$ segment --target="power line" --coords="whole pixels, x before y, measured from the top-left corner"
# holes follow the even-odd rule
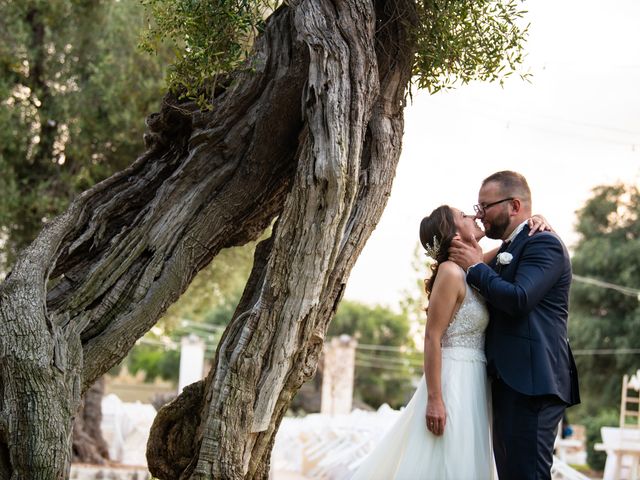
[[[421,365],[411,364],[405,366],[405,368],[399,365],[391,365],[369,360],[360,359],[356,358],[355,366],[363,368],[371,368],[398,372],[405,371],[407,367],[416,371],[420,370],[422,366]],[[573,351],[574,356],[581,356],[590,355],[594,356],[611,355],[625,355],[629,354],[636,355],[640,355],[640,349],[624,348],[618,349],[582,349]]]
[[[381,362],[403,366],[422,366],[422,362],[411,359],[403,358],[395,358],[365,355],[358,353],[356,356],[356,360],[361,360],[371,362]]]
[[[640,348],[619,348],[617,349],[581,349],[572,351],[574,355],[613,355],[640,354]],[[396,363],[403,360],[381,356],[368,355],[359,353],[357,353],[356,359],[361,358],[366,361],[382,361]],[[376,349],[374,345],[366,345],[369,350],[374,350]],[[407,360],[411,364],[417,365],[417,362],[414,357],[413,363],[411,360]],[[415,355],[421,355],[421,352],[416,352]],[[408,353],[404,354],[408,356],[414,354]],[[359,344],[357,348],[359,348]]]
[[[398,367],[391,366],[380,364],[373,364],[368,362],[364,362],[356,360],[355,362],[355,366],[365,368],[372,368],[391,371],[400,372],[406,371],[405,369]],[[417,371],[419,367],[410,367]]]
[[[633,354],[640,354],[640,348],[621,348],[619,349],[584,349],[576,350],[572,352],[574,356],[591,355],[610,355]]]
[[[567,125],[572,125],[578,127],[585,127],[591,129],[596,129],[609,132],[636,137],[640,136],[640,130],[624,128],[616,126],[607,125],[586,121],[581,119],[569,118],[553,115],[539,111],[527,111],[509,106],[505,106],[501,110],[507,114],[515,115],[521,118],[530,119],[534,116],[544,120],[549,120]],[[468,107],[465,109],[477,114],[500,120],[505,120],[513,122],[513,119],[508,119],[494,113],[489,113],[485,110],[479,111]],[[496,106],[485,101],[479,101],[477,99],[474,103],[491,107],[493,112]]]
[[[596,142],[612,144],[624,147],[629,147],[635,152],[638,147],[638,137],[640,133],[627,129],[568,119],[555,118],[551,124],[544,114],[528,114],[524,120],[517,112],[514,116],[507,116],[471,109],[466,109],[478,115],[486,117],[500,124],[505,124],[507,129],[513,126],[539,131],[563,137],[572,137],[591,142]]]
[[[603,281],[592,278],[579,275],[573,274],[573,279],[579,282],[617,291],[625,295],[636,297],[640,302],[640,290],[628,287],[626,287]]]
[[[189,320],[181,320],[181,327],[190,327],[204,330],[217,331],[223,331],[227,328],[225,326],[208,324],[209,323],[197,322]]]
[[[578,62],[566,61],[546,61],[542,64],[532,66],[536,71],[540,69],[544,70],[548,68],[555,69],[569,69],[575,72],[585,72],[596,73],[609,72],[616,69],[629,70],[640,68],[640,64],[631,63],[623,64],[613,64],[603,65],[599,64],[595,67],[589,65],[585,65]]]
[[[407,347],[403,346],[390,346],[382,345],[366,344],[362,344],[358,343],[355,349],[371,350],[375,350],[395,352],[399,352],[403,353],[408,351]]]
[[[141,344],[160,347],[166,350],[175,350],[179,348],[178,344],[172,341],[163,342],[163,341],[154,340],[143,337],[138,339],[136,343]]]

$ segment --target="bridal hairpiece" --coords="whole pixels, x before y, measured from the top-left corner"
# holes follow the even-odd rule
[[[440,243],[435,235],[434,235],[432,243],[432,247],[428,244],[425,245],[426,254],[433,259],[436,260],[440,251]]]

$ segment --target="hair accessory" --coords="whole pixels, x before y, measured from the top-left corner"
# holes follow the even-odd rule
[[[428,244],[425,245],[426,254],[433,259],[436,260],[440,251],[440,243],[435,235],[434,235],[432,243],[432,247]]]

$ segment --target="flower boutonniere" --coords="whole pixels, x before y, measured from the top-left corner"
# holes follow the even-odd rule
[[[497,263],[500,265],[506,265],[510,264],[513,258],[512,254],[508,252],[503,252],[497,255]]]

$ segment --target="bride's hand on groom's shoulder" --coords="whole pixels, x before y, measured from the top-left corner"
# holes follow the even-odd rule
[[[449,259],[457,264],[466,271],[471,265],[483,262],[483,253],[481,248],[475,238],[471,238],[465,241],[457,234],[452,240],[451,245],[448,251],[449,255]]]
[[[545,217],[539,214],[536,214],[528,219],[528,225],[530,229],[529,236],[533,235],[537,232],[541,232],[546,231],[555,232]]]

